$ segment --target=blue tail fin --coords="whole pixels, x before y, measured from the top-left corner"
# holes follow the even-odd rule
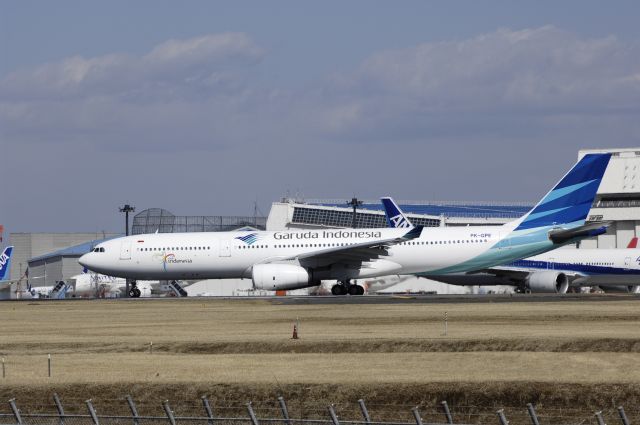
[[[548,226],[568,224],[583,224],[593,203],[595,196],[611,157],[610,153],[603,154],[586,154],[562,179],[522,220],[515,230],[522,230]]]
[[[13,246],[7,246],[0,257],[0,281],[5,281],[8,274]]]
[[[414,227],[407,217],[404,214],[399,207],[391,197],[382,197],[381,200],[385,210],[385,216],[387,221],[388,227],[395,228],[412,228]]]

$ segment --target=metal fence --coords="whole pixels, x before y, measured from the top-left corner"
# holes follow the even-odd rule
[[[462,414],[458,419],[445,400],[430,410],[431,420],[424,420],[421,411],[418,407],[411,408],[409,413],[397,411],[399,420],[375,421],[363,400],[358,400],[358,419],[343,419],[333,404],[326,407],[323,415],[318,416],[311,414],[306,417],[293,417],[283,397],[279,397],[273,408],[257,411],[251,402],[244,404],[242,411],[236,410],[234,415],[222,415],[218,412],[226,409],[215,409],[206,396],[202,396],[199,402],[201,414],[192,416],[178,415],[173,411],[168,401],[159,402],[164,415],[147,415],[139,414],[138,408],[130,395],[121,399],[123,406],[126,402],[127,414],[99,414],[91,400],[85,400],[83,408],[87,413],[67,413],[58,395],[54,394],[53,398],[55,409],[55,413],[25,413],[20,410],[15,399],[9,400],[10,413],[0,413],[0,425],[243,425],[258,425],[262,424],[277,425],[463,425],[473,423],[491,423],[497,425],[511,425],[511,421],[504,409],[491,412],[475,413],[477,421],[467,414]],[[605,414],[601,411],[586,415],[554,416],[539,416],[533,404],[529,403],[525,408],[510,411],[515,423],[524,423],[535,425],[554,423],[577,425],[606,425]],[[622,405],[614,411],[607,411],[607,420],[611,423],[614,419],[624,425],[631,425]],[[79,410],[74,406],[74,412]]]

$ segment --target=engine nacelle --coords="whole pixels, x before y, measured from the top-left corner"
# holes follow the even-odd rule
[[[610,286],[601,286],[601,289],[606,293],[619,293],[640,294],[640,285],[616,285]]]
[[[526,281],[526,288],[534,293],[553,293],[564,294],[568,291],[569,282],[568,278],[564,273],[552,271],[531,272]]]
[[[308,270],[300,266],[287,264],[259,264],[252,267],[252,280],[255,289],[276,291],[277,290],[286,290],[297,289],[311,286],[311,276]]]

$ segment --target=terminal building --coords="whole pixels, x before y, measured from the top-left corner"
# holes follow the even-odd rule
[[[235,217],[227,216],[179,216],[160,208],[145,209],[134,216],[131,229],[132,234],[183,232],[227,231],[245,228],[276,231],[281,230],[335,228],[349,228],[354,226],[358,228],[386,227],[386,222],[380,200],[364,200],[359,202],[354,216],[353,203],[346,199],[314,200],[284,198],[272,204],[268,217],[254,216]],[[640,148],[627,149],[599,150],[580,150],[578,157],[593,152],[612,152],[612,157],[589,215],[589,220],[613,221],[605,234],[580,242],[578,248],[624,248],[634,236],[640,236]],[[11,270],[11,280],[17,280],[30,267],[30,283],[34,286],[50,286],[79,272],[79,267],[72,266],[78,257],[101,240],[119,235],[103,233],[12,233],[9,242],[15,246]],[[532,208],[533,203],[508,202],[422,201],[401,201],[397,201],[414,224],[427,227],[442,226],[477,226],[502,224],[520,217]],[[228,295],[250,293],[250,282],[244,280],[241,285],[236,285],[232,291],[204,290],[200,293]],[[452,289],[437,287],[436,291],[448,291]],[[533,198],[543,194],[532,194]],[[213,284],[207,288],[216,288]]]

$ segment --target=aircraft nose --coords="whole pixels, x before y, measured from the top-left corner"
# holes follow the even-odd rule
[[[84,267],[89,268],[91,268],[90,253],[88,253],[83,255],[79,258],[78,263]]]

